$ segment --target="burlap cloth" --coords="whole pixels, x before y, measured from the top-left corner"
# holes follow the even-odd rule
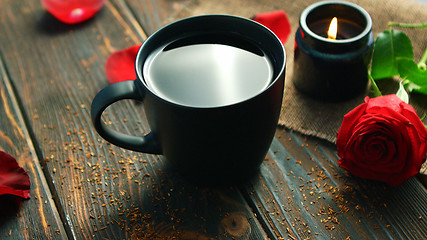
[[[309,5],[318,1],[314,0],[201,0],[193,0],[173,16],[170,21],[185,17],[206,14],[228,14],[251,18],[256,14],[280,9],[286,11],[292,27],[292,33],[285,45],[287,60],[286,82],[282,109],[279,124],[288,128],[304,134],[314,136],[335,143],[337,132],[341,124],[344,115],[362,102],[365,96],[369,95],[369,91],[349,101],[335,103],[323,102],[309,98],[299,93],[292,85],[294,44],[295,32],[298,28],[299,14]],[[373,22],[373,30],[374,38],[380,32],[388,28],[388,21],[408,23],[418,23],[427,21],[427,4],[408,0],[352,0],[352,2],[361,6],[371,15]],[[406,29],[401,29],[408,35],[412,42],[416,62],[419,60],[427,44],[427,29]],[[420,117],[427,113],[427,97],[419,94],[410,94],[410,102],[415,108]],[[384,94],[395,93],[398,83],[392,79],[378,81],[380,88]],[[426,164],[421,171],[427,173]],[[427,116],[423,121],[427,124]]]

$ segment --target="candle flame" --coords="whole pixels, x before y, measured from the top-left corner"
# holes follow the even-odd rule
[[[335,40],[337,35],[337,30],[338,26],[337,19],[335,16],[331,21],[328,31],[327,30],[328,39],[332,39]]]

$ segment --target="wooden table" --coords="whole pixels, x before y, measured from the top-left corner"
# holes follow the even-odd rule
[[[104,71],[105,60],[113,52],[139,43],[164,24],[169,16],[186,4],[186,0],[109,0],[95,18],[79,25],[66,25],[57,21],[44,10],[39,1],[17,0],[1,0],[0,5],[0,149],[16,157],[20,165],[29,173],[31,181],[31,199],[24,200],[11,196],[0,196],[0,239],[280,239],[422,239],[427,237],[427,191],[416,177],[395,189],[380,183],[358,179],[349,175],[337,165],[336,146],[280,127],[257,177],[247,184],[224,188],[208,188],[197,186],[184,180],[170,169],[162,156],[149,155],[120,149],[102,140],[92,127],[89,110],[92,99],[99,90],[108,85]],[[149,131],[142,107],[131,101],[123,101],[109,108],[105,115],[115,128],[125,132],[145,133]]]

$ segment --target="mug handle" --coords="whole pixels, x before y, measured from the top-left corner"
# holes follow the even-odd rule
[[[151,133],[144,136],[134,136],[121,133],[108,127],[101,119],[102,114],[108,106],[120,100],[126,99],[143,100],[137,89],[136,80],[130,80],[128,81],[119,82],[108,86],[101,90],[95,97],[91,106],[91,117],[95,128],[99,135],[109,142],[120,147],[131,150],[141,152],[153,154],[161,154],[161,149],[157,141],[156,141]]]

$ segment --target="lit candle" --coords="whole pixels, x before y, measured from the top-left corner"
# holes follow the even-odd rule
[[[362,8],[356,4],[340,1],[322,1],[311,5],[304,10],[300,17],[300,26],[297,31],[295,37],[296,45],[294,57],[294,67],[293,82],[296,88],[305,94],[311,97],[323,100],[332,101],[336,101],[349,99],[365,92],[368,86],[367,67],[373,44],[372,25],[372,21],[368,13]]]

